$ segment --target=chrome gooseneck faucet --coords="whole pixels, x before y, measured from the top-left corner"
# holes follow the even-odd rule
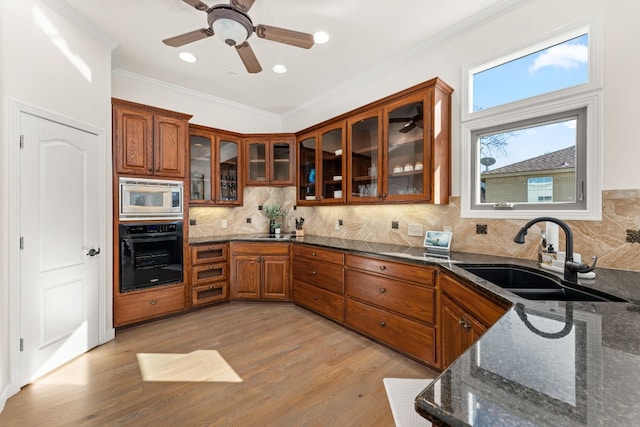
[[[514,238],[514,242],[521,244],[525,242],[524,238],[529,228],[533,225],[539,222],[553,222],[562,228],[565,234],[566,240],[564,271],[564,280],[575,283],[577,282],[578,273],[584,273],[592,271],[596,267],[597,257],[593,256],[593,262],[591,266],[581,262],[577,262],[573,260],[573,234],[568,224],[556,218],[550,217],[538,217],[528,222],[522,227]]]

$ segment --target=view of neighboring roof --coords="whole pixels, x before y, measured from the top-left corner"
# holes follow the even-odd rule
[[[518,162],[492,170],[480,173],[482,176],[512,173],[519,173],[535,171],[566,169],[571,169],[575,168],[575,157],[576,151],[574,145],[560,150],[538,156],[533,158]]]

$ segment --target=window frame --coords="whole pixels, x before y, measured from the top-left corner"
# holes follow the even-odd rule
[[[593,18],[585,22],[575,24],[539,38],[526,45],[471,66],[463,67],[463,87],[461,99],[461,218],[474,218],[530,219],[540,216],[551,215],[562,219],[591,220],[602,220],[602,137],[602,36],[598,19]],[[476,197],[480,187],[479,160],[474,136],[497,128],[529,122],[534,123],[548,117],[559,116],[581,109],[585,110],[586,123],[584,128],[586,145],[581,151],[576,145],[576,182],[583,176],[582,188],[577,189],[576,198],[584,197],[584,203],[540,204],[533,206],[514,203],[512,208],[487,207],[476,203]],[[587,33],[589,38],[589,79],[586,83],[485,109],[473,111],[472,99],[474,74]]]

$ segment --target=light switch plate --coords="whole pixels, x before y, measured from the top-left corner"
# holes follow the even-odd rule
[[[408,236],[423,236],[423,226],[420,224],[409,224],[408,227]]]

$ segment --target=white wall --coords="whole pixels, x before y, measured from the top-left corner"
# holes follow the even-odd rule
[[[8,251],[9,179],[9,144],[17,141],[9,141],[10,132],[9,99],[13,99],[104,130],[108,146],[111,139],[110,90],[111,80],[111,51],[84,32],[72,25],[39,0],[2,0],[0,8],[0,98],[1,106],[0,115],[0,207],[0,408],[10,391],[8,363],[9,309],[9,278]],[[106,159],[107,171],[111,170],[110,148]]]

